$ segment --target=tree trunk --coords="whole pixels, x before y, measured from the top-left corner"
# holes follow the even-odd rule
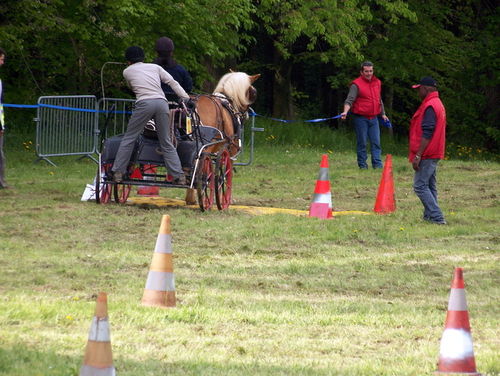
[[[291,93],[291,72],[292,64],[288,61],[284,59],[277,49],[274,49],[274,55],[273,57],[275,69],[273,80],[273,116],[288,119],[292,119],[294,115]]]

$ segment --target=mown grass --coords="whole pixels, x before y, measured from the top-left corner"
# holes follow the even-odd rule
[[[398,211],[390,215],[345,215],[328,221],[281,214],[256,216],[234,210],[205,212],[179,207],[100,205],[78,201],[86,184],[92,181],[96,165],[88,160],[57,158],[57,169],[44,163],[35,164],[32,150],[21,145],[30,140],[12,137],[7,146],[8,180],[14,189],[0,191],[0,245],[2,260],[0,267],[0,375],[78,375],[98,290],[109,294],[109,311],[114,362],[120,375],[429,375],[436,369],[453,268],[463,266],[477,367],[484,375],[500,374],[498,300],[499,191],[500,165],[489,161],[444,160],[439,169],[440,198],[449,226],[436,226],[421,222],[421,206],[411,189],[412,172],[405,158],[405,146],[384,138],[385,149],[392,152]],[[238,167],[234,179],[234,203],[308,210],[323,153],[329,153],[331,187],[335,210],[372,211],[380,178],[380,170],[359,171],[356,167],[352,136],[346,132],[323,132],[319,141],[288,144],[265,139],[276,132],[269,130],[259,136],[255,162],[249,167]],[[174,266],[178,307],[166,310],[140,306],[141,299],[162,214],[171,215],[174,244]],[[161,190],[163,196],[182,198],[184,193],[179,190]]]

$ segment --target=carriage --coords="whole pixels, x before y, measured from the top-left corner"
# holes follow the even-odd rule
[[[167,188],[187,188],[186,203],[193,204],[195,199],[193,194],[196,190],[199,207],[203,211],[211,209],[215,203],[219,211],[228,208],[231,203],[233,171],[233,163],[242,150],[242,142],[244,122],[248,115],[249,107],[256,99],[256,91],[252,84],[260,75],[251,76],[241,72],[231,72],[222,77],[212,95],[205,94],[194,97],[195,108],[189,109],[183,104],[171,109],[169,129],[171,139],[176,149],[187,180],[187,185],[179,185],[174,183],[165,166],[153,119],[149,122],[136,142],[125,179],[119,183],[113,182],[111,170],[123,133],[102,140],[95,190],[96,203],[106,204],[113,200],[118,203],[126,203],[133,186],[153,186]]]

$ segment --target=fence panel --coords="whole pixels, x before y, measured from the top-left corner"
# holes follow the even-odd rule
[[[96,151],[96,137],[95,130],[97,101],[95,96],[85,95],[77,95],[73,96],[43,96],[38,99],[38,105],[36,123],[36,153],[38,157],[37,161],[44,160],[55,166],[53,162],[47,157],[75,155],[79,155],[86,156],[94,160],[92,156]]]
[[[113,98],[101,98],[98,102],[98,115],[96,123],[96,127],[102,139],[108,138],[118,134],[125,133],[129,119],[133,109],[135,101],[134,99]],[[100,148],[96,145],[97,150]]]

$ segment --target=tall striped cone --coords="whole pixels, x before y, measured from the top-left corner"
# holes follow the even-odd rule
[[[386,158],[379,187],[374,208],[374,212],[381,214],[386,214],[394,212],[396,209],[394,189],[394,182],[392,168],[392,155],[388,154]]]
[[[159,194],[159,187],[157,186],[142,186],[142,185],[138,187],[137,195],[148,196],[158,196]],[[152,174],[156,173],[156,166],[154,165],[145,164],[144,167],[144,173],[152,173]],[[143,179],[146,180],[154,180],[154,178],[150,176],[144,176]]]
[[[112,359],[112,355],[107,307],[107,296],[105,292],[100,292],[97,299],[95,312],[90,329],[83,364],[80,370],[80,376],[115,376],[116,374]]]
[[[441,339],[440,348],[440,353],[437,374],[481,375],[476,370],[472,338],[471,334],[464,286],[463,273],[462,268],[455,268],[453,281],[452,281],[444,333]]]
[[[170,215],[163,215],[149,272],[145,288],[142,299],[142,305],[148,306],[169,307],[176,307],[175,285],[173,269],[172,253]]]
[[[329,173],[328,158],[328,154],[323,154],[321,162],[319,175],[316,184],[313,199],[309,211],[309,217],[315,217],[323,219],[332,218],[332,200],[330,188]]]

